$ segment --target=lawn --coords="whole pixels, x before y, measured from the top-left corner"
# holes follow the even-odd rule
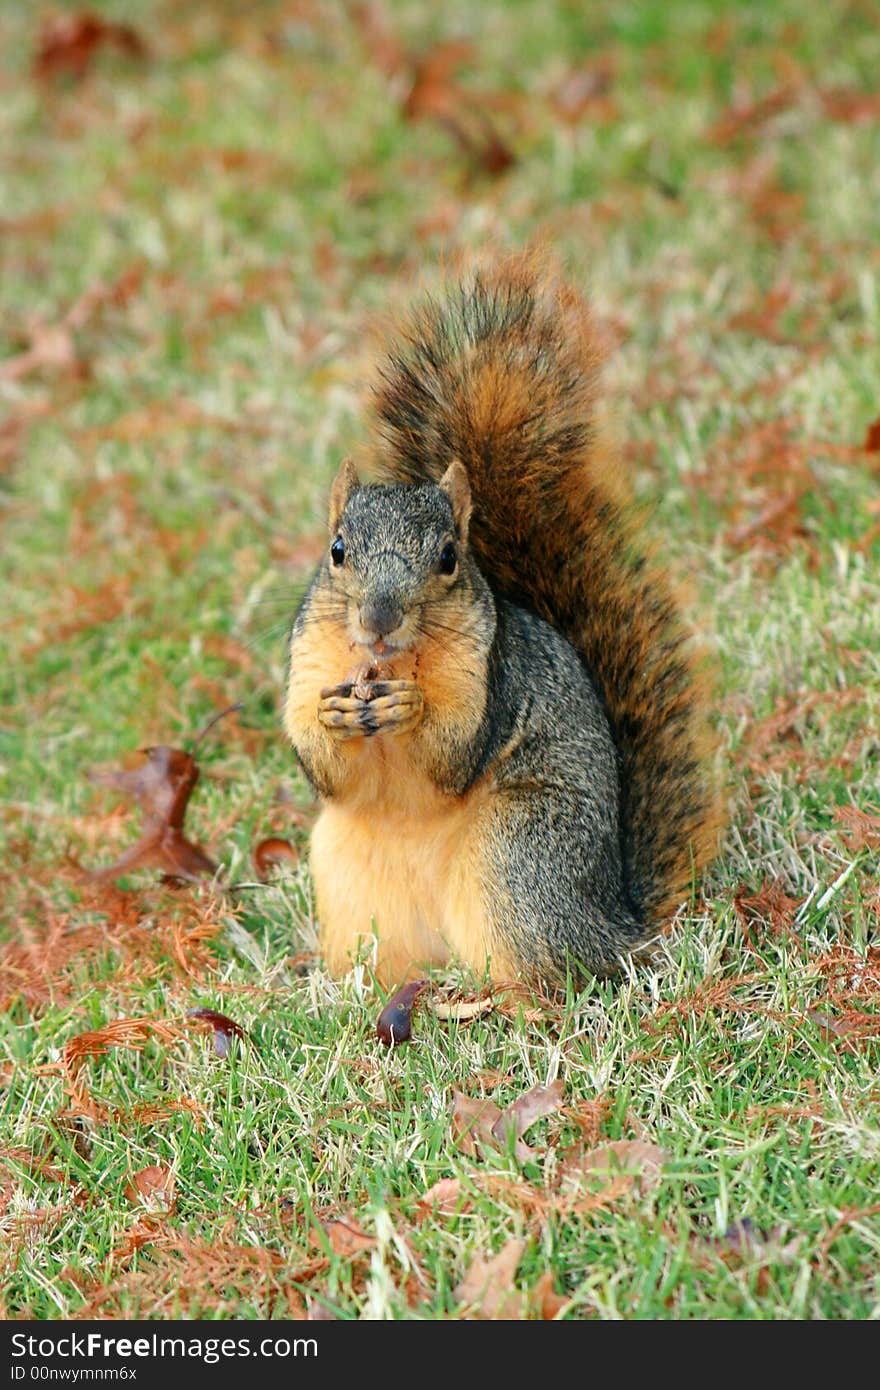
[[[99,4],[91,31],[73,5],[54,12],[0,0],[0,497],[3,506],[2,941],[0,948],[0,1304],[8,1317],[259,1317],[868,1318],[880,1315],[880,887],[880,577],[880,97],[880,29],[868,0],[806,7],[794,0],[421,3]],[[575,281],[589,288],[608,349],[608,407],[651,528],[718,660],[717,707],[731,817],[719,859],[654,958],[615,981],[549,998],[493,992],[460,971],[438,976],[415,1012],[412,1042],[387,1050],[374,1036],[382,999],[365,967],[334,981],[317,958],[306,852],[316,805],[279,728],[286,627],[322,545],[327,490],[338,460],[357,443],[372,324],[463,250],[521,245],[549,241]],[[140,836],[140,811],[90,772],[137,765],[139,748],[193,749],[200,769],[185,832],[222,867],[220,877],[175,885],[150,868],[96,879]],[[561,1082],[518,1147],[504,1125],[461,1132],[467,1103],[486,1098],[503,1110],[533,1087]],[[253,850],[266,836],[287,839],[292,851],[261,879]],[[246,1034],[216,1039],[196,1009],[221,1010]]]

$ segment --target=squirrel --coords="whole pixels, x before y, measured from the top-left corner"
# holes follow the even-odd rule
[[[473,270],[438,299],[420,301],[396,331],[378,369],[368,460],[378,481],[363,485],[351,459],[343,462],[330,491],[328,551],[292,622],[284,726],[322,806],[310,842],[321,951],[329,971],[342,974],[367,952],[379,981],[390,986],[455,958],[495,981],[559,984],[568,976],[609,975],[657,934],[715,852],[722,815],[711,771],[710,694],[704,670],[667,578],[642,539],[619,467],[597,421],[598,340],[586,302],[541,256],[525,252]]]

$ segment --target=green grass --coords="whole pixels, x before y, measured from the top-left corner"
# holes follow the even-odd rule
[[[877,835],[849,836],[838,808],[878,812],[878,463],[860,447],[879,410],[880,142],[869,102],[880,60],[880,38],[869,4],[666,3],[386,5],[385,30],[414,52],[465,34],[473,47],[458,79],[517,155],[497,180],[475,168],[447,129],[401,116],[407,71],[383,72],[388,50],[341,4],[231,6],[103,5],[100,12],[136,23],[152,49],[147,63],[100,51],[85,82],[33,80],[36,12],[6,0],[0,95],[0,364],[27,348],[35,319],[55,326],[86,291],[129,277],[127,291],[94,308],[72,335],[80,370],[48,365],[0,382],[3,614],[0,741],[5,932],[0,1025],[0,1273],[8,1316],[285,1316],[321,1304],[343,1317],[438,1317],[462,1312],[454,1291],[473,1258],[525,1237],[517,1284],[530,1291],[549,1270],[567,1317],[870,1318],[880,1311]],[[497,1011],[460,1025],[417,1012],[414,1043],[389,1054],[372,1037],[381,1001],[364,970],[336,983],[319,968],[306,865],[310,794],[279,729],[284,627],[321,535],[327,488],[338,460],[357,443],[371,317],[410,296],[455,251],[547,239],[592,295],[609,344],[608,401],[653,532],[718,650],[732,820],[721,857],[656,961],[527,1015]],[[85,776],[151,743],[182,743],[233,700],[245,706],[206,739],[187,825],[240,890],[161,888],[148,873],[98,891],[75,868],[109,863],[137,835],[138,818]],[[660,1181],[574,1212],[560,1197],[559,1163],[601,1101],[600,1142],[639,1137],[667,1153]],[[528,1133],[538,1155],[522,1169],[507,1151],[469,1157],[454,1143],[452,1090],[509,1103],[533,1084],[564,1079],[566,1108]],[[60,1066],[65,1043],[116,1019],[149,1016],[177,1023],[201,1005],[225,1010],[252,1034],[223,1061],[200,1031],[86,1060],[79,1075],[93,1108],[73,1097]],[[607,65],[609,84],[574,124],[559,114],[558,92],[578,63]],[[255,886],[251,847],[269,833],[289,837],[303,854],[295,873]],[[146,1211],[125,1189],[149,1165],[167,1165],[176,1183],[172,1210]],[[352,1258],[332,1252],[320,1225],[347,1213],[376,1243]],[[468,1194],[459,1212],[424,1217],[418,1199],[437,1180],[454,1176]],[[741,906],[776,881],[802,906],[776,931],[766,909]],[[745,1218],[770,1238],[739,1256],[720,1237]],[[726,117],[785,89],[734,128]]]

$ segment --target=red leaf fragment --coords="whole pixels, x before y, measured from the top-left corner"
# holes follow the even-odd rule
[[[141,838],[112,864],[93,873],[92,878],[104,880],[141,868],[157,868],[174,878],[195,881],[201,876],[215,874],[217,866],[202,849],[184,836],[183,825],[188,803],[199,777],[199,769],[191,755],[180,749],[161,746],[141,750],[147,761],[133,771],[114,770],[90,773],[90,779],[97,784],[107,786],[137,801],[144,814]]]
[[[534,1309],[539,1312],[542,1320],[554,1320],[558,1315],[568,1304],[570,1300],[555,1291],[553,1274],[549,1270],[539,1278],[531,1293],[530,1301]]]
[[[51,79],[62,73],[69,75],[74,81],[81,81],[86,75],[99,49],[103,47],[112,47],[130,58],[144,60],[148,55],[147,45],[136,30],[130,25],[106,21],[90,11],[83,11],[77,14],[63,14],[46,17],[41,27],[33,68],[34,75],[41,79]]]
[[[515,157],[501,137],[492,118],[476,96],[460,85],[455,76],[459,67],[474,58],[474,49],[466,40],[454,39],[439,43],[421,54],[408,53],[391,35],[377,6],[357,6],[355,16],[372,56],[391,82],[398,85],[405,76],[408,80],[408,88],[400,104],[402,113],[408,121],[433,120],[448,130],[466,157],[472,170],[495,178],[515,163]],[[482,97],[483,103],[493,100],[492,93]]]
[[[870,423],[867,429],[863,447],[866,452],[880,452],[880,416]]]
[[[393,1046],[410,1039],[412,1027],[412,1012],[416,999],[429,986],[429,981],[423,979],[408,983],[392,997],[383,1009],[377,1021],[376,1029],[378,1040],[386,1046]]]
[[[208,1008],[199,1008],[188,1012],[187,1017],[201,1021],[212,1027],[214,1031],[214,1048],[217,1056],[225,1059],[228,1055],[228,1048],[229,1040],[234,1036],[245,1041],[249,1036],[240,1025],[226,1015]]]
[[[281,838],[269,837],[262,840],[255,846],[253,854],[255,869],[259,879],[269,879],[271,868],[285,862],[298,863],[298,856],[290,842]]]

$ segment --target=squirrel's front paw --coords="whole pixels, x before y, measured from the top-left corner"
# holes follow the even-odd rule
[[[318,708],[318,720],[333,737],[343,740],[358,737],[369,737],[380,732],[404,733],[413,730],[422,718],[424,703],[421,689],[414,682],[401,680],[379,680],[362,689],[363,693],[355,694],[351,683],[323,690]]]

